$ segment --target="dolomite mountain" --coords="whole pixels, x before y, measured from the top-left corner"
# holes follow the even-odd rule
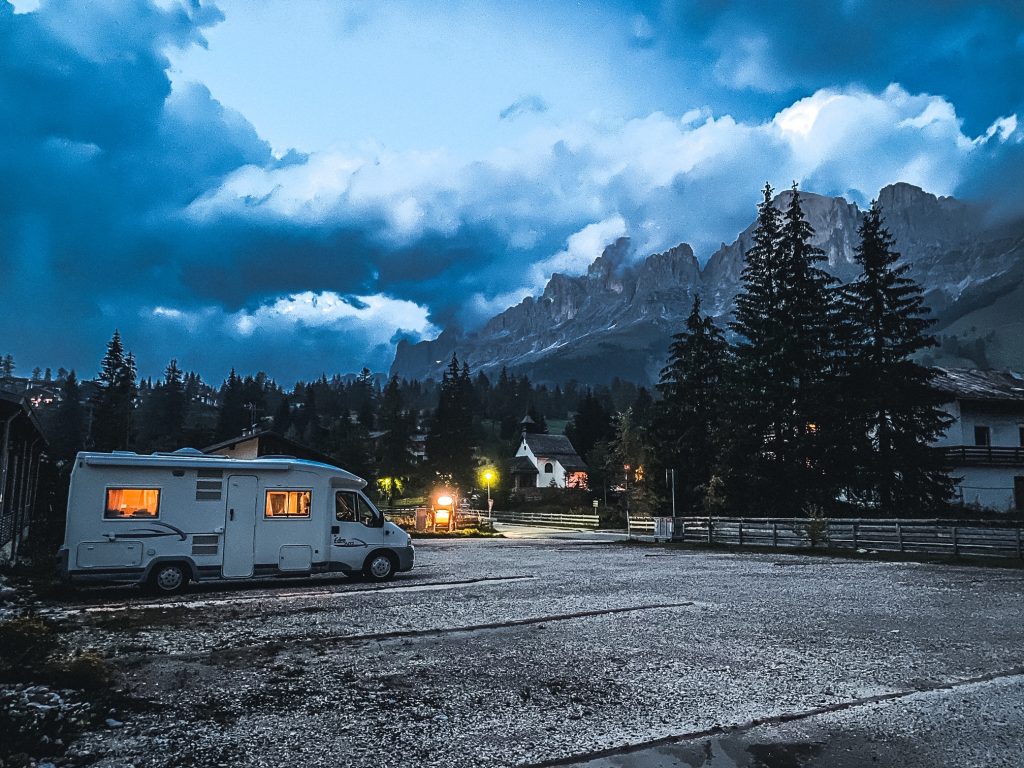
[[[582,276],[553,275],[540,297],[528,297],[467,335],[448,328],[434,340],[415,343],[400,341],[391,372],[407,378],[437,378],[454,352],[475,371],[495,372],[503,366],[528,375],[533,381],[603,383],[617,377],[645,384],[656,383],[666,358],[671,335],[681,330],[695,294],[701,295],[704,307],[723,327],[731,318],[734,299],[740,287],[745,252],[751,247],[754,222],[730,245],[723,244],[702,267],[687,243],[639,260],[626,237],[607,247]],[[877,196],[897,248],[922,287],[937,323],[933,330],[943,344],[927,354],[925,362],[971,367],[1006,367],[1024,370],[1024,226],[987,226],[982,209],[949,197],[937,197],[911,185],[900,183],[883,188]],[[853,257],[862,210],[842,198],[801,193],[806,218],[815,230],[814,243],[825,251],[828,270],[843,282],[854,279],[859,271]],[[775,206],[785,208],[790,194],[787,190],[776,197]]]

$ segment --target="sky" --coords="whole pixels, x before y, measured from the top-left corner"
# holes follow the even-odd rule
[[[984,203],[998,216],[1019,215],[1024,207],[1024,4],[1019,2],[851,0],[770,3],[673,0],[650,2],[267,0],[0,0],[0,354],[13,353],[21,375],[35,366],[72,368],[91,378],[115,327],[147,376],[159,376],[170,359],[218,384],[232,366],[243,373],[263,370],[282,383],[364,367],[386,372],[399,339],[431,338],[449,324],[469,329],[528,295],[538,295],[552,273],[582,274],[607,243],[628,235],[636,259],[688,241],[702,262],[751,223],[764,181],[868,203],[884,185],[898,181]]]

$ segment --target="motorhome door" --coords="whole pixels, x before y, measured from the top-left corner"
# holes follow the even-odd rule
[[[236,476],[229,476],[228,484],[227,507],[224,531],[224,557],[222,571],[223,577],[247,577],[253,575],[254,557],[254,540],[257,504],[257,478],[253,476]]]

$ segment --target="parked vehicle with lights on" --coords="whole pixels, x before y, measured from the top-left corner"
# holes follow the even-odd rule
[[[158,592],[173,593],[185,588],[189,581],[223,580],[336,572],[382,581],[413,567],[414,551],[410,536],[385,518],[362,492],[366,481],[338,467],[292,457],[233,458],[205,455],[191,448],[172,453],[141,455],[129,452],[78,453],[71,477],[65,539],[59,555],[63,574],[71,582],[132,582],[150,586]]]

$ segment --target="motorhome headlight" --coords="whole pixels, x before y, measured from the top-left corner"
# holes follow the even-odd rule
[[[450,495],[442,495],[437,498],[437,504],[440,506],[448,506],[452,505],[453,500]]]

